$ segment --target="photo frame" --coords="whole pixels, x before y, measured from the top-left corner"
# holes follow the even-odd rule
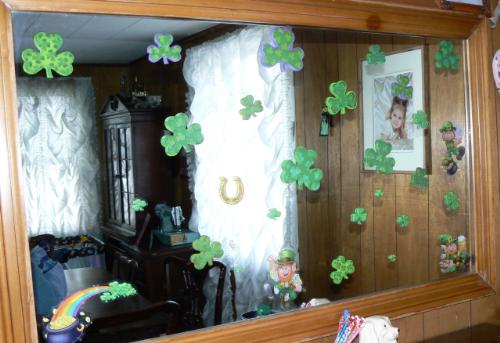
[[[410,49],[386,54],[386,61],[382,64],[368,64],[367,59],[361,60],[361,91],[363,151],[363,157],[366,149],[375,147],[375,141],[381,139],[392,144],[392,151],[388,156],[394,158],[396,162],[393,171],[398,172],[413,172],[418,168],[427,169],[427,159],[426,153],[427,147],[425,130],[412,123],[412,116],[419,110],[426,112],[425,79],[425,49],[422,45]],[[376,169],[364,166],[364,171],[372,171]],[[403,87],[404,93],[401,89],[398,85]]]
[[[445,9],[483,14],[487,16],[491,15],[489,0],[439,0],[440,8]]]

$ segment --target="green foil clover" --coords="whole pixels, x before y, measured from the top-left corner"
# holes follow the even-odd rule
[[[397,258],[396,254],[389,254],[387,257],[387,258],[390,262],[394,262],[398,259]]]
[[[166,118],[165,122],[165,126],[172,134],[170,135],[166,134],[161,139],[161,144],[165,149],[165,153],[169,156],[174,156],[178,154],[183,147],[186,152],[192,151],[192,146],[203,142],[204,138],[202,134],[200,124],[195,123],[187,127],[188,116],[184,113],[181,112],[173,116]]]
[[[419,167],[415,169],[415,173],[411,175],[410,182],[410,184],[421,188],[427,188],[429,185],[429,180],[426,174],[426,173],[425,169]]]
[[[164,34],[156,33],[154,39],[155,45],[149,45],[147,48],[148,58],[150,62],[155,63],[162,59],[164,64],[168,64],[170,61],[174,62],[178,62],[181,58],[181,47],[178,45],[170,46],[173,41],[173,36],[170,34]]]
[[[396,221],[399,226],[399,227],[404,228],[408,227],[409,223],[409,216],[405,214],[404,214],[397,216]]]
[[[297,182],[298,189],[302,189],[304,185],[311,191],[317,191],[320,187],[320,183],[323,177],[323,171],[319,168],[311,168],[317,158],[317,152],[312,149],[307,149],[304,147],[300,146],[295,149],[294,155],[295,159],[295,163],[291,160],[286,160],[281,163],[282,171],[280,177],[284,183],[288,183]]]
[[[397,82],[396,82],[391,85],[391,92],[393,96],[397,96],[401,99],[411,99],[413,95],[413,88],[412,86],[408,86],[410,80],[408,76],[401,74],[397,76]]]
[[[330,273],[330,277],[335,285],[340,285],[344,279],[348,279],[348,275],[355,273],[355,267],[352,260],[346,260],[344,256],[340,255],[331,262],[331,265],[334,271]]]
[[[459,199],[456,193],[451,191],[447,193],[446,193],[443,198],[443,202],[446,207],[447,211],[457,211],[460,207]]]
[[[241,105],[245,107],[239,111],[240,115],[242,116],[243,120],[247,120],[252,116],[256,117],[255,113],[262,112],[263,108],[262,104],[260,100],[254,101],[254,97],[251,95],[247,95],[240,100]]]
[[[129,283],[120,283],[115,281],[110,283],[109,284],[110,289],[106,292],[101,294],[100,297],[101,301],[106,302],[106,303],[118,299],[118,298],[129,297],[137,294],[136,289]]]
[[[412,119],[412,123],[414,124],[418,127],[422,129],[426,129],[429,127],[429,123],[428,116],[426,113],[426,112],[420,110],[413,114]]]
[[[366,58],[368,64],[381,64],[385,63],[386,59],[385,57],[385,53],[381,50],[380,45],[376,44],[374,44],[369,46],[368,51]]]
[[[329,92],[334,96],[325,98],[325,105],[327,106],[328,114],[335,115],[340,112],[341,116],[346,114],[346,109],[355,109],[357,106],[357,97],[354,91],[347,91],[347,85],[345,81],[341,80],[340,81],[329,84]]]
[[[38,32],[34,37],[33,41],[39,52],[36,51],[30,48],[23,51],[21,56],[24,62],[23,69],[28,75],[33,75],[39,72],[40,70],[45,69],[47,79],[48,78],[53,78],[52,70],[63,76],[68,76],[73,72],[73,68],[72,64],[74,60],[74,56],[71,52],[65,51],[57,54],[57,50],[59,50],[63,44],[63,39],[61,35],[54,33]]]
[[[272,67],[279,62],[281,71],[285,71],[287,68],[293,71],[300,71],[303,67],[303,63],[304,51],[299,48],[293,48],[293,44],[295,39],[293,31],[282,28],[275,28],[272,33],[273,40],[271,44],[265,44],[261,52],[261,64],[266,67]]]
[[[374,196],[378,198],[381,198],[384,194],[383,190],[381,188],[377,188],[374,193]]]
[[[203,234],[201,237],[192,242],[192,248],[200,252],[192,255],[191,254],[190,260],[194,265],[195,269],[202,270],[208,264],[210,267],[213,263],[213,259],[222,257],[224,253],[222,248],[221,243],[215,241],[211,242],[209,237]]]
[[[281,212],[275,208],[271,208],[273,209],[269,209],[267,216],[267,217],[271,219],[275,219],[281,216]]]
[[[350,221],[359,225],[367,221],[368,215],[364,208],[355,208],[353,212],[350,216]]]
[[[144,211],[144,209],[148,204],[146,200],[139,198],[135,198],[132,203],[132,209],[137,212]]]
[[[392,173],[395,162],[394,158],[386,156],[391,152],[392,148],[392,144],[380,139],[375,141],[375,149],[369,148],[365,150],[364,163],[367,167],[375,167],[377,172],[382,173],[388,175]]]
[[[449,69],[454,71],[458,70],[459,66],[460,58],[458,54],[453,51],[454,46],[453,42],[446,40],[442,40],[439,45],[440,49],[436,52],[434,56],[434,60],[435,68],[439,70],[439,69],[443,69],[447,72]]]

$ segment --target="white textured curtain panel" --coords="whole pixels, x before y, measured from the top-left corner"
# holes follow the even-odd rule
[[[295,145],[294,126],[295,122],[293,76],[291,72],[281,72],[278,65],[271,68],[262,67],[258,60],[258,52],[261,44],[270,41],[270,27],[248,27],[187,51],[184,66],[184,76],[190,87],[188,97],[190,122],[201,124],[204,142],[195,147],[195,153],[189,157],[190,184],[193,194],[193,214],[190,221],[190,228],[222,243],[225,253],[221,261],[235,271],[237,283],[236,299],[238,316],[247,311],[255,310],[264,298],[263,284],[268,280],[268,255],[276,256],[283,246],[297,248],[297,208],[295,187],[286,185],[280,180],[281,164],[283,160],[292,158]],[[237,190],[232,177],[239,177],[244,187],[244,198],[234,206],[223,202],[219,196],[220,177],[228,179],[227,196],[233,196]],[[243,107],[239,101],[248,94],[262,102],[264,110],[248,120],[243,120],[239,112]],[[217,281],[214,276],[205,286],[208,302],[204,310],[206,323],[211,324],[213,309],[213,295]],[[223,321],[231,321],[231,303],[229,297],[224,303]],[[267,217],[268,210],[273,208],[280,210],[282,215],[274,220]],[[226,284],[225,297],[231,294]]]
[[[27,220],[30,236],[48,233],[61,237],[98,231],[100,218],[99,165],[94,92],[90,78],[20,78],[17,83],[23,183],[23,193],[25,201]]]

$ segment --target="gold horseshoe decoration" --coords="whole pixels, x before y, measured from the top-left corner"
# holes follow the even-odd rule
[[[236,185],[237,191],[235,196],[231,197],[229,197],[226,193],[227,178],[225,177],[220,177],[219,191],[219,195],[222,201],[226,203],[227,204],[234,205],[240,202],[242,199],[244,195],[244,187],[242,182],[240,178],[236,176],[233,176],[233,181]]]

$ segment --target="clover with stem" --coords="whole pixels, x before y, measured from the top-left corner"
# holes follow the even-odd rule
[[[139,198],[135,198],[132,203],[132,209],[137,212],[144,211],[144,209],[148,204],[146,200]]]
[[[374,192],[374,196],[377,198],[381,198],[384,194],[383,190],[380,188],[376,188]]]
[[[450,70],[454,71],[458,70],[459,66],[460,58],[458,54],[454,52],[454,46],[453,42],[447,40],[443,40],[439,43],[440,49],[434,54],[434,65],[437,70],[443,69],[447,72]]]
[[[173,41],[173,36],[170,34],[164,34],[156,33],[154,39],[155,45],[149,45],[147,48],[148,58],[150,62],[155,63],[162,59],[164,64],[168,64],[169,61],[174,62],[178,62],[181,58],[181,52],[182,48],[178,45],[170,46]]]
[[[63,39],[61,35],[54,33],[38,32],[34,37],[33,42],[40,52],[37,52],[32,49],[26,49],[23,51],[21,56],[24,62],[23,65],[23,70],[28,74],[33,75],[39,72],[40,70],[45,69],[47,78],[53,78],[52,70],[63,76],[68,76],[73,72],[73,68],[72,64],[74,60],[74,56],[71,52],[65,51],[58,54],[57,52],[63,44]]]
[[[242,116],[243,120],[247,120],[252,116],[256,117],[256,113],[261,112],[263,111],[263,107],[261,102],[260,100],[254,101],[254,97],[251,95],[247,95],[240,100],[241,105],[245,107],[239,111],[240,115]]]
[[[404,214],[397,216],[396,221],[396,223],[400,226],[398,227],[404,228],[408,227],[409,223],[409,216],[405,214]]]
[[[267,217],[271,219],[275,219],[281,216],[281,212],[275,208],[271,208],[273,209],[269,209],[267,216]]]
[[[422,188],[427,188],[429,185],[429,180],[427,176],[426,177],[426,173],[425,169],[419,167],[415,169],[415,173],[411,175],[410,182],[411,185]]]
[[[165,134],[161,139],[161,144],[165,149],[165,153],[169,156],[174,156],[178,154],[183,147],[186,152],[192,151],[192,146],[203,142],[204,138],[201,131],[201,126],[196,123],[187,127],[188,116],[184,113],[180,112],[174,116],[168,117],[165,121],[165,127],[172,133],[171,135]]]
[[[380,139],[375,141],[375,149],[369,148],[365,150],[364,163],[367,167],[375,167],[377,172],[382,173],[388,175],[392,173],[395,162],[394,158],[386,156],[391,152],[392,148],[391,144]]]
[[[459,199],[456,193],[451,191],[447,193],[446,193],[443,198],[443,202],[446,207],[447,211],[457,211],[460,207]]]
[[[412,119],[412,123],[416,125],[419,128],[423,129],[427,129],[429,126],[429,122],[427,113],[423,111],[420,110],[413,114]]]
[[[401,99],[411,99],[413,95],[413,87],[409,86],[410,78],[406,75],[402,74],[398,74],[396,80],[397,78],[397,81],[391,85],[391,94],[400,98]]]
[[[330,273],[330,277],[335,285],[340,285],[344,279],[348,279],[348,275],[355,273],[355,267],[352,260],[347,260],[344,256],[340,255],[338,257],[332,260],[331,265],[334,271]]]
[[[389,254],[387,257],[387,258],[390,262],[394,262],[398,259],[397,258],[396,254]]]
[[[294,156],[296,161],[288,160],[283,161],[281,165],[282,171],[280,177],[284,183],[288,183],[297,182],[298,189],[302,189],[304,185],[311,191],[317,191],[320,187],[320,183],[323,177],[323,171],[319,168],[311,168],[317,158],[317,151],[300,146],[295,149]]]
[[[207,265],[212,266],[214,258],[219,258],[223,256],[224,252],[222,248],[221,243],[215,241],[211,242],[209,236],[203,235],[194,241],[193,241],[192,245],[193,249],[200,252],[192,255],[191,254],[190,260],[193,264],[196,269],[201,270]]]
[[[294,71],[300,71],[303,67],[303,63],[304,51],[299,48],[293,48],[293,44],[295,39],[293,32],[285,28],[275,28],[272,32],[273,41],[269,44],[264,44],[261,53],[261,64],[266,67],[272,67],[279,62],[281,71],[285,71],[287,69]]]
[[[100,297],[101,301],[105,302],[109,302],[115,300],[119,298],[132,296],[137,294],[136,290],[131,284],[127,283],[121,283],[114,281],[109,284],[109,288],[106,292],[101,294]]]
[[[367,221],[368,215],[364,208],[355,208],[353,212],[350,216],[350,221],[359,225]]]
[[[381,64],[385,63],[386,59],[385,57],[385,53],[381,50],[380,45],[376,44],[374,44],[369,46],[368,51],[366,58],[368,64]]]
[[[329,92],[334,96],[325,98],[325,103],[327,110],[331,115],[335,115],[340,112],[341,116],[346,114],[346,109],[355,109],[357,106],[357,97],[354,91],[347,91],[347,85],[345,81],[341,80],[340,81],[329,84]]]

